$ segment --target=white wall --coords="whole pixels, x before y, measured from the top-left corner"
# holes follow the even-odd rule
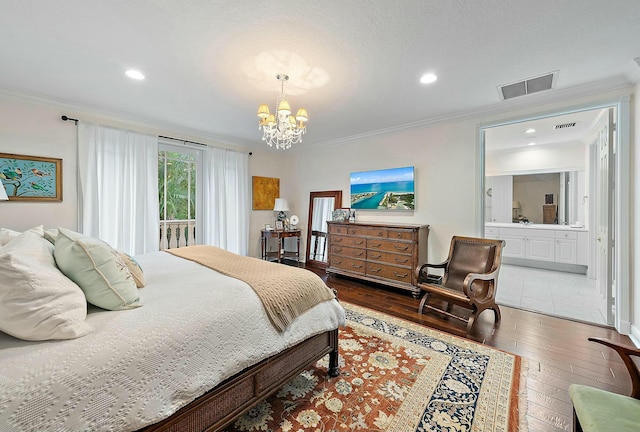
[[[571,142],[567,143],[559,143],[551,145],[528,147],[506,151],[487,152],[485,164],[485,175],[489,176],[519,174],[526,174],[534,172],[555,172],[584,170],[586,146],[581,142]]]
[[[395,222],[432,225],[429,240],[429,254],[436,260],[445,259],[452,234],[469,235],[475,234],[475,208],[480,204],[476,199],[476,135],[475,122],[469,121],[457,124],[451,124],[416,130],[409,130],[383,136],[376,136],[339,145],[317,147],[296,152],[293,175],[298,184],[296,201],[302,202],[308,208],[309,193],[313,191],[332,190],[343,190],[343,207],[350,207],[350,197],[349,180],[350,172],[409,166],[415,166],[416,210],[411,212],[401,211],[373,211],[357,210],[356,221],[383,222]],[[302,222],[308,219],[308,211],[301,217]]]
[[[9,98],[0,98],[0,152],[47,157],[62,158],[63,186],[63,202],[15,202],[0,201],[0,226],[22,231],[34,226],[43,224],[48,227],[61,226],[76,230],[77,226],[76,147],[76,128],[72,122],[64,122],[59,117],[64,113],[53,107]]]

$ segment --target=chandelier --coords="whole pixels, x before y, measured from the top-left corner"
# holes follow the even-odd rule
[[[276,105],[277,109],[275,113],[271,114],[267,104],[261,104],[258,109],[259,125],[259,130],[263,130],[263,135],[262,140],[272,147],[275,145],[276,149],[288,149],[294,144],[302,142],[302,135],[306,133],[306,127],[305,123],[308,119],[307,109],[303,108],[298,109],[296,116],[291,115],[291,108],[284,93],[284,83],[290,78],[285,74],[279,74],[275,77],[281,82],[281,91],[278,97]]]

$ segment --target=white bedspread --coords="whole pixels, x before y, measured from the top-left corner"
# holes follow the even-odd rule
[[[312,335],[336,328],[344,323],[344,311],[336,301],[324,302],[306,312],[281,334],[273,328],[257,296],[247,284],[215,272],[198,264],[161,252],[138,257],[148,285],[140,290],[142,308],[124,311],[105,311],[90,307],[87,320],[96,330],[83,338],[65,341],[25,342],[0,333],[0,431],[75,431],[104,430],[123,431],[136,430],[165,418],[235,373]]]

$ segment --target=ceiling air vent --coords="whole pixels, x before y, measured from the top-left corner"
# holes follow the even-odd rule
[[[568,128],[574,127],[576,126],[576,122],[568,122],[570,123],[559,124],[555,125],[554,129],[556,130]]]
[[[497,87],[498,91],[502,99],[504,100],[550,89],[554,87],[558,71],[539,76],[530,78],[525,80]]]

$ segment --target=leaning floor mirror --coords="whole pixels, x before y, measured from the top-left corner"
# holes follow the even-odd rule
[[[326,267],[328,252],[326,248],[328,244],[327,242],[328,228],[327,221],[330,221],[333,210],[342,206],[342,191],[321,191],[310,193],[309,210],[309,218],[307,234],[306,251],[306,264],[321,267]]]

